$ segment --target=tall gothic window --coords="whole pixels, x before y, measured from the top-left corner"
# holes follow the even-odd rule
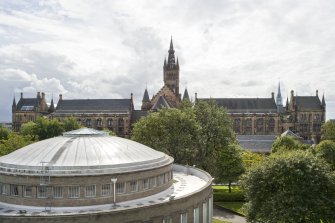
[[[257,132],[263,132],[264,126],[264,122],[263,118],[258,118],[256,121],[256,128]]]
[[[91,119],[86,119],[86,127],[91,127]]]
[[[118,121],[118,132],[120,133],[124,133],[124,120],[121,118],[119,118]]]
[[[252,134],[252,120],[250,119],[246,119],[245,124],[245,133],[248,134]]]
[[[240,122],[241,124],[241,119],[239,118],[235,119],[234,120],[234,130],[236,133],[240,133],[241,131]]]
[[[275,120],[272,118],[270,118],[268,122],[268,131],[270,132],[274,132],[275,130]]]
[[[108,119],[107,121],[107,125],[110,129],[112,127],[113,123],[112,119]]]
[[[98,119],[97,120],[97,127],[102,127],[102,119],[100,118]]]

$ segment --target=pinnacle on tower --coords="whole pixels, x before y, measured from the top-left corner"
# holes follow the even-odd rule
[[[278,84],[278,90],[276,98],[277,111],[280,112],[284,111],[283,110],[283,105],[281,93],[280,82]]]
[[[54,102],[53,101],[53,97],[51,100],[49,110],[48,108],[49,113],[51,113],[55,111]]]
[[[142,102],[150,102],[150,99],[148,94],[147,87],[144,92],[144,93],[143,97]]]
[[[324,92],[322,98],[322,106],[325,107],[326,105],[324,96]]]
[[[15,95],[13,99],[12,107],[16,107],[16,104]]]
[[[186,100],[190,101],[189,95],[187,89],[186,87],[183,95],[183,101]]]

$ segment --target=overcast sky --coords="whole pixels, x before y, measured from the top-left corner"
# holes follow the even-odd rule
[[[171,34],[180,65],[181,93],[187,87],[193,99],[196,91],[199,97],[270,97],[273,90],[275,93],[280,79],[284,101],[292,88],[299,95],[315,95],[316,89],[325,94],[327,106],[327,119],[335,117],[335,0],[284,0],[280,1],[258,0],[226,0],[208,1],[192,0],[146,1],[66,0],[16,0],[0,0],[0,121],[11,121],[11,105],[14,94],[18,102],[20,92],[24,92],[24,97],[35,97],[37,91],[45,92],[49,103],[52,94],[56,103],[61,92],[64,99],[87,98],[129,98],[133,91],[135,106],[139,109],[145,87],[147,86],[150,97],[163,85],[163,62],[168,52]]]

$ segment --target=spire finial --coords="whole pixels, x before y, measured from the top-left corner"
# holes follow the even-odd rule
[[[322,101],[322,106],[326,106],[324,94],[323,92]]]

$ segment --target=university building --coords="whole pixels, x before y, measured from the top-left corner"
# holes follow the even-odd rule
[[[150,99],[147,89],[144,90],[142,102],[141,110],[135,110],[133,103],[133,94],[127,99],[63,99],[61,94],[55,108],[52,100],[49,108],[46,103],[44,93],[42,93],[42,98],[38,92],[37,98],[23,98],[23,94],[17,104],[14,97],[12,108],[13,114],[13,129],[18,132],[22,124],[29,121],[34,121],[39,116],[45,116],[62,120],[68,117],[75,117],[84,126],[97,129],[110,129],[120,136],[128,138],[131,133],[131,125],[142,117],[147,115],[149,111],[156,111],[161,108],[179,108],[182,100],[190,100],[187,89],[185,89],[182,97],[179,86],[180,80],[180,67],[178,58],[176,58],[172,40],[168,52],[168,58],[164,60],[163,67],[163,78],[164,84],[158,92]],[[195,95],[195,101],[203,101],[214,100],[220,106],[226,108],[233,121],[233,128],[237,135],[246,136],[265,136],[270,135],[274,136],[279,135],[287,130],[294,132],[304,139],[319,142],[321,135],[321,126],[325,121],[326,105],[324,95],[320,101],[318,90],[314,96],[299,96],[295,95],[292,89],[290,97],[286,99],[286,104],[284,105],[279,83],[277,94],[271,93],[270,97],[264,98],[202,98]]]

